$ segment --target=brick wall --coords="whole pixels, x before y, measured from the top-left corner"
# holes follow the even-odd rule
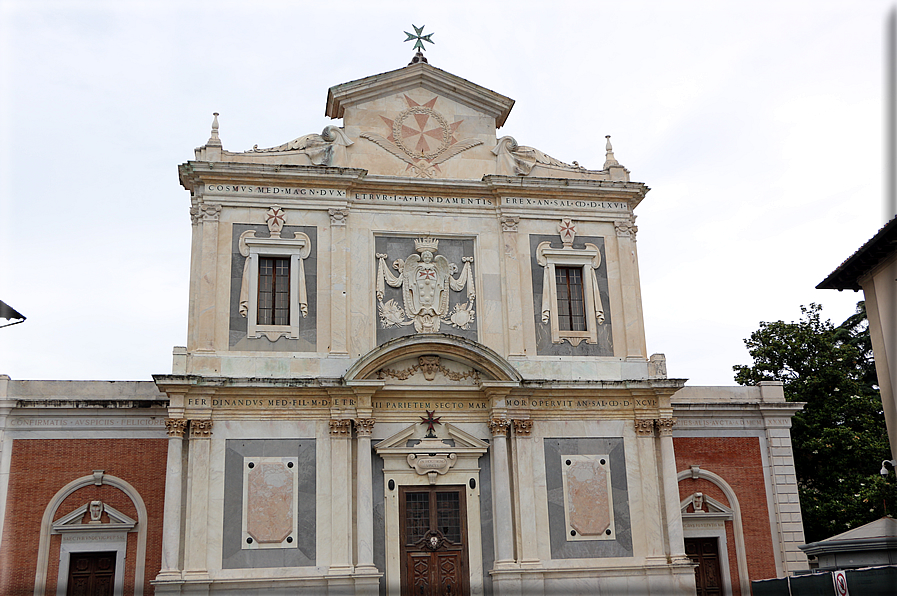
[[[702,469],[719,475],[733,488],[740,507],[749,575],[751,579],[776,577],[774,545],[767,504],[766,485],[762,464],[760,441],[758,437],[674,437],[677,471],[689,470],[691,465],[699,465]],[[707,480],[686,478],[679,483],[680,500],[697,491],[710,496],[726,505],[731,506],[720,489]],[[737,596],[740,592],[732,522],[726,522],[728,558],[733,590]]]
[[[95,468],[129,482],[142,497],[147,509],[147,543],[144,594],[154,594],[153,588],[149,583],[158,573],[161,563],[161,542],[167,450],[167,439],[18,439],[13,441],[6,516],[0,550],[0,594],[11,596],[33,594],[42,517],[50,500],[64,486],[75,479],[91,474]],[[54,517],[54,521],[91,500],[102,500],[130,517],[137,519],[136,509],[125,494],[115,487],[90,485],[76,491],[63,502]],[[51,545],[47,582],[47,594],[55,594],[59,560],[60,536],[54,536]],[[129,534],[125,580],[125,596],[133,594],[137,534]]]

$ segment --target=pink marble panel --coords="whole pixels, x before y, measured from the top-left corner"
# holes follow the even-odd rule
[[[293,527],[293,472],[283,462],[257,463],[247,474],[247,533],[260,544],[271,543],[281,543],[291,534]]]
[[[607,480],[607,475],[604,467],[600,465],[598,461],[581,461],[574,461],[566,468],[568,517],[571,528],[575,530],[580,536],[600,536],[610,527],[611,521]]]

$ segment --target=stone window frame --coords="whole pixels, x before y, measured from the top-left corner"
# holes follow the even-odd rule
[[[572,247],[552,248],[550,242],[543,242],[538,245],[536,252],[537,263],[544,268],[541,311],[542,322],[550,325],[552,343],[561,343],[566,340],[575,347],[584,340],[590,344],[598,344],[597,333],[598,325],[603,323],[605,316],[595,273],[601,263],[601,252],[596,244],[586,243],[584,249],[573,249]],[[555,266],[582,267],[586,331],[561,330],[558,321],[558,310],[557,287]]]
[[[241,314],[247,317],[247,338],[256,339],[265,336],[272,342],[283,336],[292,339],[299,339],[300,329],[299,321],[308,315],[308,302],[303,261],[308,257],[311,251],[311,241],[304,232],[294,232],[294,238],[255,238],[255,230],[248,230],[242,233],[239,240],[240,253],[246,258],[244,269],[239,308]],[[258,323],[258,307],[259,261],[260,257],[290,258],[290,296],[289,325],[262,325]]]

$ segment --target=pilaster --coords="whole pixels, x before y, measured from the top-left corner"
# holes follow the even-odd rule
[[[184,579],[192,579],[203,580],[208,579],[207,560],[209,519],[208,518],[210,446],[213,422],[209,419],[204,420],[189,420],[189,442],[186,523],[184,539]]]
[[[217,300],[218,244],[219,218],[221,208],[220,204],[204,203],[200,206],[201,228],[201,254],[198,275],[198,286],[199,302],[195,314],[198,319],[197,336],[197,349],[201,351],[213,351],[215,347],[215,333],[218,310]]]
[[[625,358],[631,358],[642,359],[647,357],[639,282],[635,239],[637,228],[634,224],[634,215],[630,219],[614,221],[615,227],[623,302],[622,307],[624,322],[623,329],[626,346]]]
[[[349,245],[347,237],[347,222],[349,214],[349,209],[336,209],[332,208],[328,210],[330,217],[331,251],[330,295],[331,330],[330,353],[339,355],[348,354],[348,297]]]
[[[331,574],[342,574],[351,573],[353,569],[351,558],[353,538],[352,523],[352,496],[350,439],[352,423],[352,419],[331,419],[329,423],[330,431],[331,472],[331,535],[329,540],[331,545]]]
[[[525,565],[538,564],[540,560],[538,550],[539,537],[536,525],[537,514],[536,510],[534,486],[532,480],[535,476],[534,471],[531,434],[534,423],[531,419],[515,419],[511,420],[513,431],[513,442],[515,454],[515,474],[517,490],[517,505],[515,509],[518,532],[518,562]]]
[[[637,454],[640,480],[641,504],[640,510],[631,512],[634,534],[637,527],[641,526],[646,558],[666,561],[666,551],[664,547],[665,532],[662,521],[663,507],[659,475],[650,471],[659,471],[655,442],[655,427],[653,419],[634,419],[634,427],[636,436]]]
[[[522,304],[521,299],[520,264],[521,260],[518,256],[518,235],[519,217],[501,216],[504,279],[505,287],[504,298],[508,356],[525,356],[524,342]],[[528,265],[530,260],[528,253],[522,260]]]
[[[681,517],[680,504],[672,430],[676,422],[675,417],[655,419],[658,432],[658,441],[660,445],[660,460],[658,468],[663,490],[663,501],[667,540],[669,541],[669,555],[671,563],[680,563],[688,560],[685,554],[684,541],[684,531]]]
[[[357,450],[356,455],[356,533],[357,537],[356,544],[357,557],[356,566],[356,573],[378,573],[373,561],[373,510],[371,444],[371,438],[375,421],[373,418],[356,418],[354,422],[356,433]]]

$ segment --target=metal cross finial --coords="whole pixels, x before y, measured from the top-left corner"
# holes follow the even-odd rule
[[[443,424],[439,421],[441,417],[434,417],[434,411],[426,411],[427,417],[421,416],[420,417],[422,421],[420,424],[424,424],[428,425],[428,432],[425,438],[436,438],[434,431],[435,430],[434,425],[437,424]]]
[[[422,35],[425,25],[419,28],[413,24],[412,26],[415,31],[415,35],[405,31],[407,38],[403,41],[417,40],[413,48],[413,49],[423,51],[425,50],[424,46],[422,42],[425,41],[432,44],[435,43],[430,38],[433,34]]]

